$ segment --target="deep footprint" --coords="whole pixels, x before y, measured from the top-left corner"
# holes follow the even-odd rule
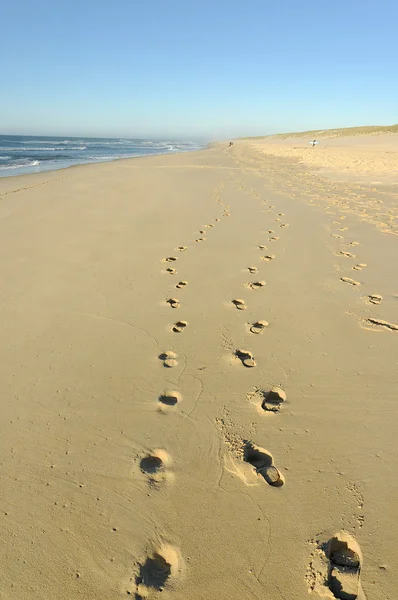
[[[180,393],[175,391],[166,391],[161,395],[160,395],[158,399],[161,404],[170,407],[176,406],[182,399],[182,397]]]
[[[269,262],[273,260],[275,257],[275,255],[266,255],[261,257],[263,261]]]
[[[279,412],[281,407],[282,403],[286,401],[287,397],[286,393],[279,387],[277,386],[272,388],[269,392],[263,392],[263,399],[261,405],[262,409],[266,411],[273,412]]]
[[[168,368],[172,368],[178,365],[178,364],[177,360],[178,356],[175,352],[171,351],[167,351],[165,352],[164,352],[159,355],[159,359],[164,362],[163,363],[164,367]]]
[[[256,366],[256,363],[250,351],[239,349],[235,351],[235,356],[241,360],[242,364],[246,367],[251,368]]]
[[[178,308],[180,305],[180,303],[178,299],[174,298],[171,298],[166,301],[172,308]]]
[[[180,333],[187,327],[188,323],[185,321],[177,321],[173,326],[172,331],[175,332]]]
[[[381,295],[377,294],[370,294],[368,297],[369,302],[373,304],[380,304],[383,298]]]
[[[186,281],[181,281],[176,284],[176,288],[183,288],[189,283]]]
[[[268,484],[274,487],[280,487],[284,485],[284,479],[279,470],[275,467],[272,455],[266,450],[253,444],[252,442],[246,441],[244,448],[244,460],[254,467],[258,475],[262,476]]]
[[[148,476],[149,485],[159,485],[164,483],[169,478],[171,474],[168,470],[172,462],[170,455],[164,449],[156,449],[142,457],[139,464],[141,472]]]
[[[235,299],[231,301],[236,307],[239,310],[245,310],[247,307],[244,300],[240,299]]]
[[[361,590],[360,579],[360,572],[362,564],[362,554],[359,546],[354,538],[344,531],[340,531],[331,538],[328,543],[326,553],[329,563],[328,586],[336,599],[343,600],[354,600],[358,598]]]
[[[260,289],[266,285],[266,282],[264,281],[260,281],[256,282],[251,282],[246,285],[251,289],[255,290],[259,290]]]
[[[250,332],[254,333],[255,334],[261,334],[268,325],[268,322],[265,320],[261,320],[254,323],[250,326]]]
[[[148,555],[144,563],[138,563],[139,570],[135,580],[136,587],[135,594],[135,600],[143,600],[149,597],[152,597],[151,592],[162,592],[172,580],[177,578],[181,569],[181,562],[178,551],[173,547],[167,544],[163,544],[149,556]],[[131,590],[127,593],[131,596]]]
[[[167,257],[163,259],[162,258],[162,262],[174,262],[178,260],[177,257]]]

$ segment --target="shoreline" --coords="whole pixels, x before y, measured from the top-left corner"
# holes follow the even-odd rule
[[[41,136],[12,136],[0,135],[0,145],[5,156],[1,156],[0,179],[60,170],[73,166],[112,162],[116,160],[174,154],[199,150],[207,147],[203,143],[188,141],[145,139],[89,138],[69,138]],[[2,161],[8,159],[9,163]],[[37,147],[32,147],[33,143]]]
[[[54,174],[54,177],[50,177],[49,181],[57,179],[56,174],[60,172],[71,172],[83,168],[97,167],[102,168],[106,165],[111,165],[118,163],[141,160],[146,160],[155,159],[161,157],[163,158],[188,154],[194,154],[203,152],[209,149],[208,147],[197,150],[185,151],[174,153],[168,153],[152,155],[128,157],[129,158],[116,158],[112,160],[86,163],[81,163],[60,168],[37,172],[38,173],[27,173],[19,175],[15,175],[0,177],[0,197],[3,192],[2,188],[8,188],[5,184],[6,182],[11,183],[20,179],[24,181],[32,178],[36,179]],[[13,190],[6,190],[6,194]],[[38,185],[44,183],[43,181],[36,184]],[[4,186],[2,184],[4,180]]]
[[[1,505],[2,541],[0,597],[22,600],[104,600],[137,597],[170,600],[216,598],[314,600],[333,593],[330,573],[332,569],[344,594],[375,600],[394,598],[398,491],[392,484],[398,465],[396,442],[396,352],[398,340],[397,289],[390,267],[397,263],[398,194],[351,182],[336,182],[288,157],[271,155],[237,141],[229,149],[226,143],[196,151],[79,165],[58,171],[4,178],[0,185],[0,275],[2,280],[0,366],[2,496]],[[355,554],[348,573],[338,570],[328,549],[341,541]]]

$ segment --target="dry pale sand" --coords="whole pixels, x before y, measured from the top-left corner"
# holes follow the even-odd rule
[[[397,375],[398,315],[396,190],[335,182],[285,156],[262,155],[247,141],[228,149],[223,144],[199,153],[122,161],[0,181],[1,283],[1,536],[0,595],[1,600],[120,600],[127,597],[173,600],[297,600],[323,598],[395,600],[398,527]]]
[[[302,134],[280,135],[249,140],[249,144],[254,146],[260,152],[286,158],[294,159],[302,165],[318,169],[319,174],[342,181],[358,182],[370,185],[375,184],[398,184],[398,126],[390,128],[392,132],[388,133],[382,130],[378,133],[366,134],[366,128],[360,129],[315,131]],[[320,143],[313,148],[309,142],[315,139]],[[365,131],[361,134],[355,134],[356,131]]]

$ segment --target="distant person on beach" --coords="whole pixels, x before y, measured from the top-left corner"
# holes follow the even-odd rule
[[[230,143],[229,141],[229,146],[230,148],[233,144],[232,140]]]
[[[317,143],[315,139],[312,141],[312,146],[314,147],[316,144]]]

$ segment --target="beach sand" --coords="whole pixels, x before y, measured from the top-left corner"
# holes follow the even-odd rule
[[[325,598],[392,599],[396,597],[398,462],[396,435],[398,318],[397,249],[398,181],[375,186],[326,176],[317,162],[302,164],[288,153],[259,152],[257,140],[218,145],[200,152],[97,164],[0,181],[1,298],[0,389],[1,522],[0,595],[1,600],[115,600],[129,597],[171,600],[295,600]],[[321,155],[322,146],[304,150]]]

